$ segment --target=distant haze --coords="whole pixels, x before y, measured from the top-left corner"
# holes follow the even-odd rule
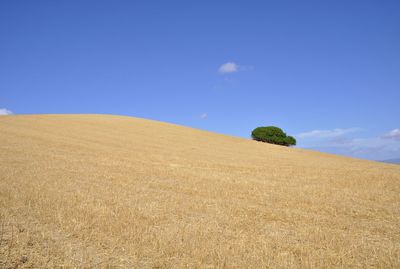
[[[388,163],[399,164],[400,164],[400,158],[396,158],[398,159],[393,159],[383,160],[382,162]]]

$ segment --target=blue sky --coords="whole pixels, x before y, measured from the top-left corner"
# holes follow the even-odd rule
[[[159,120],[241,137],[248,137],[252,129],[258,126],[277,125],[298,139],[298,146],[351,156],[376,160],[400,157],[400,1],[143,1],[0,1],[0,114],[73,113],[101,113],[127,115]]]

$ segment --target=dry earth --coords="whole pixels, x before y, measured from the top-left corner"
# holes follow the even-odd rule
[[[159,122],[128,117],[104,115],[22,115],[0,117],[0,268],[286,268],[400,268],[400,166],[342,157],[299,149],[281,147]]]

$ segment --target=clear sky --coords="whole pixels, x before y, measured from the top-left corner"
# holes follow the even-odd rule
[[[400,1],[369,0],[285,1],[41,1],[0,1],[0,114],[75,113],[101,113],[127,115],[169,122],[236,136],[249,137],[251,130],[258,126],[277,125],[298,139],[298,146],[351,156],[378,160],[400,157]]]

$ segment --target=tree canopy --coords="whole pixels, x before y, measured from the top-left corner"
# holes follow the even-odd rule
[[[251,134],[251,135],[254,140],[268,143],[286,146],[289,146],[296,145],[296,140],[295,138],[291,136],[287,136],[287,134],[281,129],[277,127],[273,126],[269,126],[265,127],[258,127],[253,130]]]

